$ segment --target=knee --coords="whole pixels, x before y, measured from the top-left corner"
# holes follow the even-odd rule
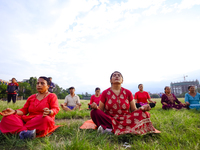
[[[92,110],[90,115],[92,116],[90,117],[93,117],[99,114],[100,112],[100,110],[96,109],[94,109]]]

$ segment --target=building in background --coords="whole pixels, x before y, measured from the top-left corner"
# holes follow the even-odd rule
[[[171,92],[177,96],[178,96],[183,93],[188,92],[188,86],[192,86],[191,85],[195,86],[196,90],[199,86],[199,81],[197,80],[195,81],[190,81],[176,82],[172,83],[172,81],[170,85],[171,89]]]

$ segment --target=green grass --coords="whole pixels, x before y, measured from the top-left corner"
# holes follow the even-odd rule
[[[128,142],[132,147],[126,149],[149,150],[155,150],[153,149],[162,150],[200,150],[200,111],[192,110],[162,110],[161,108],[160,99],[155,99],[157,102],[157,106],[150,111],[151,116],[151,120],[155,128],[161,131],[161,134],[149,134],[141,136],[131,135],[130,134],[117,136],[111,135],[103,135],[97,134],[96,130],[82,130],[78,128],[83,124],[83,122],[89,119],[90,111],[86,110],[88,101],[81,101],[83,110],[79,111],[69,112],[65,112],[61,110],[56,117],[56,124],[60,124],[65,126],[59,128],[49,137],[41,138],[37,138],[33,140],[21,141],[17,135],[0,135],[0,150],[14,149],[47,150],[58,150],[65,149],[69,150],[88,149],[96,150],[103,149],[107,150],[120,149],[125,149],[124,145],[123,147],[124,142]],[[15,109],[21,108],[26,101],[18,101],[15,105],[11,104],[7,105],[6,102],[0,102],[0,110],[4,109],[8,107]],[[65,100],[59,100],[59,103],[63,103]],[[184,100],[180,99],[182,101]]]

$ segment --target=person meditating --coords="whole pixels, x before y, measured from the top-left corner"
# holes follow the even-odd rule
[[[93,103],[96,103],[98,107],[99,105],[99,103],[101,99],[100,89],[98,86],[95,90],[95,94],[91,96],[90,103],[88,103],[88,109],[91,109],[91,106],[89,106]]]
[[[150,95],[147,93],[149,92],[143,91],[143,84],[139,84],[138,87],[139,91],[135,93],[134,100],[135,98],[136,104],[137,109],[138,108],[144,105],[148,104],[147,99],[150,103],[149,104],[151,108],[155,107],[156,103],[156,101],[152,101]]]
[[[38,93],[30,96],[27,100],[25,104],[22,109],[15,110],[8,108],[0,113],[3,117],[0,123],[0,131],[5,134],[10,133],[12,134],[19,133],[20,140],[21,139],[27,139],[27,138],[31,139],[35,138],[35,136],[41,137],[46,135],[55,130],[58,126],[55,126],[55,115],[59,112],[59,108],[57,96],[55,94],[47,92],[50,85],[50,81],[45,77],[39,77],[37,81],[37,85],[36,86]]]
[[[169,86],[167,86],[163,89],[165,90],[165,94],[162,95],[161,100],[162,106],[163,104],[162,108],[166,110],[167,109],[174,109],[178,110],[183,108],[187,108],[186,104],[181,103],[174,94],[171,93],[171,90]]]
[[[120,86],[123,82],[123,77],[121,73],[117,71],[116,71],[111,74],[110,80],[111,84],[111,87],[103,91],[101,98],[101,100],[99,103],[99,108],[96,103],[91,104],[91,108],[93,109],[91,112],[91,117],[93,121],[97,126],[99,132],[104,133],[108,132],[117,135],[129,133],[134,134],[141,134],[152,133],[156,132],[156,129],[154,128],[150,119],[150,115],[147,111],[151,109],[149,105],[150,104],[145,105],[141,107],[137,110],[137,109],[134,102],[132,93],[128,90]]]
[[[80,110],[81,105],[79,96],[75,94],[75,89],[74,87],[70,87],[69,90],[70,90],[70,94],[65,97],[65,101],[64,104],[60,104],[63,110],[68,111],[75,110],[79,108],[79,110]]]
[[[194,86],[190,86],[188,87],[189,93],[186,93],[185,96],[185,102],[190,109],[192,109],[196,108],[198,111],[200,108],[200,93],[196,92],[195,91],[195,87]]]

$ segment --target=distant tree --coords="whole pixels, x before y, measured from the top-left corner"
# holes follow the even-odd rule
[[[7,85],[3,84],[0,84],[0,98],[6,98],[7,96],[6,89],[7,91]]]
[[[29,77],[31,78],[27,81],[30,85],[32,90],[32,94],[37,93],[36,85],[37,83],[37,78],[35,77]]]
[[[77,94],[81,100],[82,98],[83,100],[83,96],[81,94]]]
[[[23,83],[19,83],[19,91],[18,92],[19,96],[23,96],[23,98],[27,98],[33,94],[34,94],[31,87],[29,83],[25,82]]]
[[[150,97],[153,98],[160,98],[158,94],[151,94]]]

